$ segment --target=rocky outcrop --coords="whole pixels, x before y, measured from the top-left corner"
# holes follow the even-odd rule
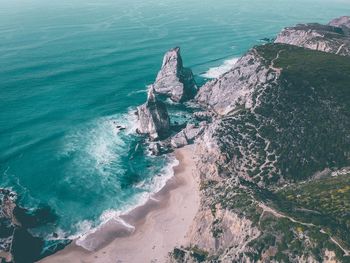
[[[181,102],[192,98],[195,94],[197,89],[193,74],[191,70],[184,67],[180,53],[180,48],[176,48],[172,49],[166,53],[163,59],[162,67],[157,76],[155,83],[152,85],[156,93],[164,95],[169,97],[175,102]]]
[[[343,16],[338,18],[331,20],[333,21],[330,21],[328,25],[336,27],[346,28],[350,29],[350,16]]]
[[[196,217],[193,226],[190,230],[190,235],[191,237],[190,244],[196,245],[203,250],[213,254],[226,254],[225,259],[229,262],[238,262],[239,256],[242,252],[247,252],[246,244],[258,237],[260,233],[259,229],[253,225],[253,224],[250,220],[224,209],[217,207],[215,215],[210,209],[206,209],[199,212]],[[229,259],[227,251],[230,255]]]
[[[316,206],[312,212],[304,203],[293,204],[297,198],[292,198],[289,192],[281,199],[284,188],[294,184],[301,185],[313,180],[314,174],[327,168],[348,166],[349,162],[350,143],[348,133],[350,119],[348,115],[349,103],[349,73],[348,47],[347,19],[343,18],[326,26],[315,24],[301,25],[287,29],[277,38],[276,42],[253,48],[237,62],[234,68],[220,77],[205,84],[198,92],[195,99],[202,107],[204,111],[193,114],[197,119],[207,119],[210,123],[196,141],[197,171],[201,180],[201,207],[188,234],[189,238],[187,246],[175,249],[172,254],[174,262],[310,262],[321,262],[328,258],[340,263],[349,244],[348,229],[344,230],[336,213],[327,214]],[[323,223],[333,226],[334,235],[346,245],[345,249],[334,242],[333,238],[319,230]],[[173,146],[181,146],[187,143],[186,133],[182,131],[172,138]],[[346,195],[342,195],[343,201],[348,200]],[[310,198],[309,192],[305,195]]]
[[[349,17],[341,17],[343,18],[336,19],[330,22],[329,25],[311,24],[301,24],[294,27],[289,27],[284,29],[276,38],[275,43],[281,43],[288,44],[324,52],[332,53],[345,56],[350,56],[350,45],[349,22]]]
[[[142,105],[137,108],[138,124],[137,132],[141,134],[146,134],[151,138],[149,139],[155,140],[160,139],[165,137],[169,134],[170,130],[170,121],[169,117],[165,103],[161,101],[157,98],[153,88],[151,86],[148,92],[148,97],[146,103]]]
[[[0,197],[1,202],[0,211],[0,221],[1,219],[0,228],[0,252],[1,250],[0,258],[4,258],[5,262],[9,262],[12,260],[11,247],[13,239],[13,235],[15,230],[15,227],[18,223],[13,213],[14,209],[16,206],[15,201],[17,197],[16,194],[6,189],[0,189]]]
[[[236,63],[234,68],[219,78],[214,80],[210,81],[201,88],[195,98],[196,101],[203,106],[217,115],[222,116],[232,114],[238,111],[246,108],[248,109],[254,107],[255,102],[252,96],[253,92],[258,88],[262,86],[267,82],[271,82],[275,80],[279,74],[279,70],[274,68],[273,65],[265,65],[259,55],[253,50],[251,50]]]
[[[48,255],[43,251],[45,242],[42,238],[33,236],[30,232],[29,229],[53,222],[56,218],[51,209],[44,207],[31,211],[21,207],[16,204],[17,200],[17,194],[7,189],[0,189],[0,261],[2,258],[6,262],[24,263],[33,262],[39,259],[44,255]],[[67,241],[57,241],[53,246],[57,249],[49,248],[48,249],[52,249],[49,253],[53,253],[59,249],[62,249],[67,243]]]
[[[179,148],[189,144],[193,143],[195,139],[199,137],[204,131],[207,125],[207,123],[206,122],[202,122],[197,125],[195,124],[187,124],[187,126],[181,131],[175,135],[171,138],[171,146],[174,148]]]

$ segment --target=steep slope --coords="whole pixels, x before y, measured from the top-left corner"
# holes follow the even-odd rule
[[[149,139],[155,140],[164,137],[168,135],[170,131],[170,121],[167,109],[165,104],[156,97],[153,87],[148,90],[148,95],[146,103],[138,107],[137,110],[138,125],[137,132],[141,134],[146,134],[151,138]]]
[[[168,51],[164,56],[162,66],[157,76],[155,83],[152,85],[157,93],[162,94],[168,96],[172,100],[176,102],[184,101],[192,98],[195,94],[197,89],[193,74],[191,70],[184,67],[180,52],[180,48],[176,47]]]
[[[200,104],[208,111],[214,111],[216,116],[197,144],[198,170],[202,179],[202,205],[190,233],[191,239],[187,248],[179,248],[173,252],[173,261],[244,262],[349,262],[348,252],[350,245],[349,213],[343,212],[344,221],[339,225],[335,219],[340,214],[329,211],[316,211],[325,219],[321,221],[309,215],[307,211],[314,208],[304,203],[298,203],[297,209],[304,212],[296,212],[294,204],[282,190],[291,187],[300,187],[311,182],[316,189],[321,186],[315,182],[315,175],[330,176],[331,170],[350,165],[350,137],[348,131],[350,127],[350,61],[347,57],[281,44],[270,44],[254,48],[246,54],[230,72],[204,86],[196,97]],[[337,196],[338,202],[346,202],[350,190],[345,182]]]

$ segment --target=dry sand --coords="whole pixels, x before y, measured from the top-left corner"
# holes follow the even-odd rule
[[[193,156],[193,146],[188,146],[175,151],[176,157],[179,161],[179,165],[174,168],[175,173],[174,177],[169,180],[164,188],[153,196],[145,205],[135,209],[128,214],[122,217],[128,223],[136,227],[132,233],[129,233],[123,228],[115,222],[105,226],[104,228],[94,234],[93,240],[97,240],[102,235],[104,243],[99,243],[95,251],[90,252],[80,247],[73,243],[61,251],[40,261],[43,263],[67,263],[84,262],[109,263],[124,262],[128,263],[165,262],[169,253],[175,246],[186,245],[186,234],[190,227],[198,209],[200,200],[199,195],[199,179],[195,177],[194,171],[195,167]]]

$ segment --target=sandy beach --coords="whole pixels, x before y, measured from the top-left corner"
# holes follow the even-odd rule
[[[77,245],[74,242],[61,251],[40,261],[41,263],[94,262],[98,263],[121,262],[134,263],[145,262],[165,262],[169,253],[175,246],[186,245],[186,234],[198,210],[200,201],[199,194],[199,179],[195,177],[194,171],[195,167],[193,156],[193,146],[188,146],[175,151],[176,157],[179,161],[179,165],[174,168],[175,175],[170,179],[162,190],[152,196],[145,205],[134,209],[129,214],[122,216],[123,220],[134,227],[134,229],[127,228],[116,221],[106,225],[90,237],[94,251],[88,251]]]

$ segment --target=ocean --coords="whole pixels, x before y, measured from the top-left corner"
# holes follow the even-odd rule
[[[149,156],[143,138],[135,133],[135,108],[145,101],[147,86],[153,82],[160,67],[164,53],[172,47],[180,46],[185,66],[192,68],[198,83],[203,83],[206,78],[214,78],[231,68],[237,59],[254,45],[261,44],[263,38],[272,38],[284,27],[299,23],[316,22],[325,23],[338,16],[350,14],[350,1],[344,0],[224,0],[220,1],[208,0],[101,0],[97,1],[67,0],[55,1],[33,0],[0,0],[0,186],[13,188],[19,195],[21,205],[27,207],[50,206],[57,215],[57,221],[53,224],[33,230],[36,234],[49,238],[77,237],[109,219],[127,211],[146,200],[152,192],[159,190],[172,175],[172,168],[177,162],[171,155],[158,157]],[[185,122],[187,113],[175,105],[170,105],[172,121]],[[124,126],[126,130],[117,130],[116,125]]]

